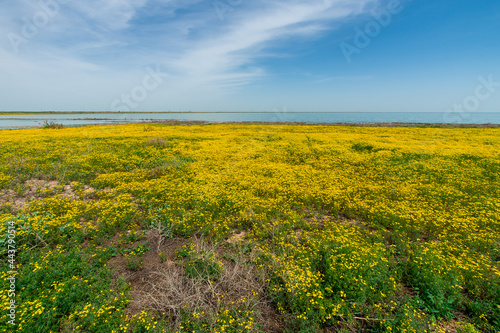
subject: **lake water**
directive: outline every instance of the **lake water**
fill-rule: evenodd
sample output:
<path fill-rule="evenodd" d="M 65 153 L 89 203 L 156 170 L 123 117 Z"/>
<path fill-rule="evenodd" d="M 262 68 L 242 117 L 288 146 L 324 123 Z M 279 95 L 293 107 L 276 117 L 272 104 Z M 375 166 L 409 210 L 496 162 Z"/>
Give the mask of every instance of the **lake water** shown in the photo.
<path fill-rule="evenodd" d="M 236 112 L 232 113 L 215 112 L 211 113 L 196 113 L 98 113 L 90 114 L 80 113 L 62 114 L 0 115 L 0 129 L 26 128 L 39 127 L 43 126 L 44 121 L 51 121 L 68 126 L 75 125 L 109 124 L 128 123 L 157 120 L 175 120 L 188 121 L 193 120 L 213 122 L 296 122 L 319 123 L 375 123 L 379 122 L 390 123 L 435 123 L 466 124 L 500 124 L 500 113 L 481 113 L 459 114 L 433 113 L 328 113 L 303 112 L 305 113 L 283 112 L 245 113 Z"/>

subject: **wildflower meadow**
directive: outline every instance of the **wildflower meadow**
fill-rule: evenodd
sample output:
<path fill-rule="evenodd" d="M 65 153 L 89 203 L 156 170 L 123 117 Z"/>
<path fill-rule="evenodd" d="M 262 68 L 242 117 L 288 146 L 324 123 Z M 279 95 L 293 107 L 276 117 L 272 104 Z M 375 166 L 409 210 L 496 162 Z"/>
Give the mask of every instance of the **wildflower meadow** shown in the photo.
<path fill-rule="evenodd" d="M 0 131 L 0 289 L 0 331 L 33 332 L 465 332 L 496 332 L 500 330 L 500 128 L 390 127 L 240 124 L 169 125 L 150 123 L 112 126 L 62 127 Z"/>

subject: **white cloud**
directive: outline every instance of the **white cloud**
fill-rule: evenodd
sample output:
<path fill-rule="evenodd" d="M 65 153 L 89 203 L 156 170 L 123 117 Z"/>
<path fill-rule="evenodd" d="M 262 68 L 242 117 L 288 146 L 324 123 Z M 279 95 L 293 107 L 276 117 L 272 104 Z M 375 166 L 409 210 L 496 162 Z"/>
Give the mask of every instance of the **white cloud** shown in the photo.
<path fill-rule="evenodd" d="M 71 100 L 71 90 L 81 101 L 86 89 L 100 100 L 113 99 L 116 93 L 113 82 L 120 86 L 126 86 L 125 82 L 139 80 L 144 67 L 149 64 L 159 64 L 170 73 L 170 81 L 165 83 L 163 90 L 182 93 L 200 89 L 204 91 L 239 87 L 267 75 L 264 67 L 257 65 L 261 58 L 270 56 L 269 49 L 281 43 L 293 42 L 300 38 L 318 38 L 327 31 L 339 20 L 362 13 L 368 4 L 376 3 L 378 0 L 360 0 L 356 1 L 338 0 L 309 1 L 301 0 L 279 1 L 247 0 L 225 13 L 224 22 L 220 21 L 211 1 L 191 0 L 88 0 L 84 1 L 72 1 L 60 6 L 60 11 L 38 35 L 29 40 L 29 44 L 18 55 L 13 55 L 5 37 L 2 44 L 7 52 L 0 52 L 0 70 L 4 73 L 19 73 L 25 81 L 32 77 L 32 86 L 43 85 L 44 79 L 39 75 L 47 75 L 46 81 L 60 88 Z M 32 1 L 20 0 L 8 6 L 3 2 L 0 6 L 0 22 L 6 22 L 0 29 L 0 35 L 5 36 L 8 31 L 22 31 L 22 17 L 31 17 L 41 8 Z M 3 77 L 1 86 L 10 87 Z M 48 95 L 44 95 L 44 101 L 48 100 Z"/>
<path fill-rule="evenodd" d="M 214 34 L 190 43 L 180 56 L 167 62 L 171 64 L 172 71 L 178 71 L 185 80 L 208 81 L 215 79 L 223 79 L 226 75 L 230 75 L 232 79 L 237 81 L 238 75 L 243 81 L 250 80 L 263 74 L 263 68 L 254 68 L 248 71 L 242 71 L 241 67 L 252 65 L 254 61 L 265 54 L 266 47 L 272 46 L 277 40 L 298 38 L 305 35 L 312 38 L 331 28 L 329 24 L 334 20 L 361 13 L 366 4 L 374 2 L 372 0 L 352 1 L 335 0 L 314 2 L 297 0 L 284 3 L 278 1 L 255 4 L 248 9 L 242 5 L 227 14 L 228 22 L 224 29 L 216 29 Z"/>
<path fill-rule="evenodd" d="M 123 29 L 128 27 L 130 21 L 134 16 L 137 10 L 146 4 L 147 0 L 87 0 L 85 1 L 75 1 L 71 3 L 80 13 L 89 19 L 92 20 L 101 26 L 113 30 Z"/>

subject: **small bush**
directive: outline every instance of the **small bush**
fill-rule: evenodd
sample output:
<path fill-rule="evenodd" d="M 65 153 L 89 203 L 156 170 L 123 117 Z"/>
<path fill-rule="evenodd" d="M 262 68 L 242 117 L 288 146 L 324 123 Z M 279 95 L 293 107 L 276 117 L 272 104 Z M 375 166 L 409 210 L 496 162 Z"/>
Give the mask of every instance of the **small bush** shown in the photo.
<path fill-rule="evenodd" d="M 60 129 L 64 128 L 64 125 L 59 123 L 57 123 L 53 121 L 49 121 L 45 120 L 42 128 L 47 129 Z"/>

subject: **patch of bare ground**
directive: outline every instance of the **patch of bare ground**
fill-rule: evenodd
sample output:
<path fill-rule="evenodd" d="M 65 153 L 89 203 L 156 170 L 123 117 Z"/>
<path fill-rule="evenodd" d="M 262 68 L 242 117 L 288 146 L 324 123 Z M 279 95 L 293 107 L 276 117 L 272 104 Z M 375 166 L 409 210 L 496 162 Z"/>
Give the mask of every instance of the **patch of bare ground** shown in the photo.
<path fill-rule="evenodd" d="M 123 256 L 114 257 L 108 262 L 108 267 L 112 269 L 115 281 L 124 278 L 130 285 L 131 302 L 129 306 L 130 313 L 134 314 L 145 310 L 153 313 L 160 318 L 167 320 L 172 328 L 178 329 L 181 322 L 181 313 L 204 312 L 208 322 L 214 322 L 218 311 L 224 308 L 234 308 L 244 297 L 246 309 L 250 308 L 255 311 L 254 324 L 261 327 L 266 332 L 283 332 L 284 324 L 280 316 L 265 296 L 265 286 L 264 279 L 251 262 L 253 256 L 240 253 L 235 249 L 243 240 L 245 234 L 239 234 L 221 245 L 215 246 L 217 252 L 222 257 L 230 252 L 232 260 L 224 260 L 224 270 L 217 279 L 195 278 L 186 275 L 181 261 L 177 258 L 176 251 L 189 242 L 194 242 L 199 246 L 208 250 L 214 247 L 210 246 L 200 239 L 166 238 L 164 233 L 159 230 L 150 230 L 146 233 L 148 245 L 152 248 L 144 255 L 142 269 L 134 271 L 128 269 Z"/>
<path fill-rule="evenodd" d="M 28 206 L 30 200 L 34 200 L 40 198 L 41 194 L 48 191 L 52 191 L 58 185 L 58 181 L 50 181 L 38 179 L 28 179 L 24 184 L 21 191 L 15 191 L 11 189 L 5 190 L 0 190 L 0 204 L 9 204 L 13 212 L 17 212 L 21 211 Z"/>
<path fill-rule="evenodd" d="M 445 319 L 438 321 L 435 325 L 431 325 L 430 332 L 433 333 L 441 333 L 439 332 L 453 333 L 464 332 L 464 324 L 467 323 L 464 316 L 460 314 L 457 314 L 456 317 L 458 319 L 452 320 L 445 320 Z"/>
<path fill-rule="evenodd" d="M 56 195 L 73 200 L 77 198 L 77 196 L 70 185 L 61 185 L 56 181 L 37 179 L 32 179 L 25 181 L 18 191 L 10 189 L 4 190 L 0 190 L 0 205 L 9 205 L 12 212 L 16 213 L 25 209 L 31 201 Z M 94 193 L 96 191 L 91 187 L 85 184 L 82 191 L 86 195 Z"/>
<path fill-rule="evenodd" d="M 17 195 L 15 191 L 10 189 L 8 190 L 0 190 L 0 205 L 5 206 L 9 206 L 11 210 L 15 212 L 23 210 L 27 205 L 26 200 L 26 198 Z"/>
<path fill-rule="evenodd" d="M 239 244 L 244 241 L 244 239 L 247 234 L 247 232 L 243 231 L 239 233 L 237 233 L 235 232 L 227 241 L 228 244 L 234 245 Z"/>

